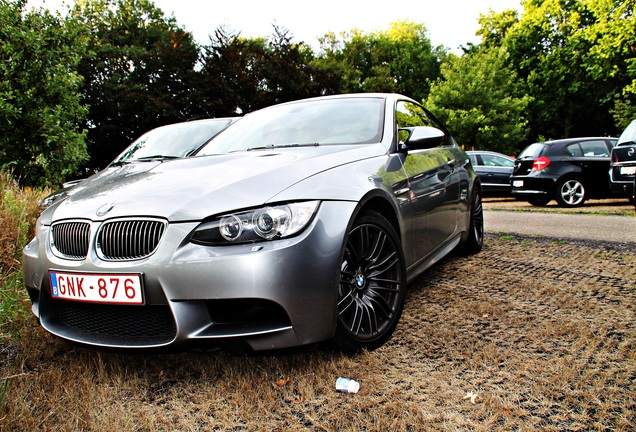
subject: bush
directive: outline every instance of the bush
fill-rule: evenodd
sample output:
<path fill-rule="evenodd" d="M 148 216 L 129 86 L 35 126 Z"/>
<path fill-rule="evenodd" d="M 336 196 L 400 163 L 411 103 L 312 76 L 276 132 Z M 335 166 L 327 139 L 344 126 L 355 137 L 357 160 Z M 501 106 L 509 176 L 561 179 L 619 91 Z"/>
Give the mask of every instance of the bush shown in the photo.
<path fill-rule="evenodd" d="M 49 192 L 44 190 L 21 189 L 10 173 L 0 171 L 0 333 L 3 339 L 15 329 L 15 324 L 22 321 L 28 314 L 29 304 L 22 280 L 21 267 L 21 256 L 22 250 L 34 234 L 36 219 L 40 212 L 39 200 Z M 3 345 L 6 340 L 0 340 Z"/>

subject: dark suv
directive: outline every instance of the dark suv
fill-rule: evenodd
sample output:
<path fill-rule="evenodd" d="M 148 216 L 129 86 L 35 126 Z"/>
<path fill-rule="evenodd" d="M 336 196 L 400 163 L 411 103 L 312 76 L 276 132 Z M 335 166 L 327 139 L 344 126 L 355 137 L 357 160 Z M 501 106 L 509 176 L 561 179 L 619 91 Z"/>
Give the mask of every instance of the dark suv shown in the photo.
<path fill-rule="evenodd" d="M 519 156 L 516 160 L 511 178 L 512 194 L 518 198 L 526 200 L 534 205 L 545 205 L 554 198 L 560 206 L 569 207 L 581 206 L 588 198 L 604 198 L 612 196 L 609 186 L 610 153 L 617 140 L 616 138 L 602 137 L 590 137 L 555 140 L 530 144 Z"/>
<path fill-rule="evenodd" d="M 619 138 L 618 142 L 611 152 L 611 162 L 609 174 L 610 178 L 610 188 L 615 193 L 623 195 L 627 194 L 631 200 L 634 200 L 636 176 L 636 120 L 633 120 L 623 132 Z"/>

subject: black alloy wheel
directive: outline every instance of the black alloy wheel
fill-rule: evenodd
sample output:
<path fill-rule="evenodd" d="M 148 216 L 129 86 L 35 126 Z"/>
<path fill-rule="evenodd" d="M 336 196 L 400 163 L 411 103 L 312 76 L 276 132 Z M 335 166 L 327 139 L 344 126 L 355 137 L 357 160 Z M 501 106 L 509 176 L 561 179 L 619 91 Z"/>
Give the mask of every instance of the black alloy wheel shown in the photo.
<path fill-rule="evenodd" d="M 585 187 L 582 182 L 574 178 L 570 178 L 559 181 L 556 190 L 556 199 L 559 205 L 563 207 L 577 207 L 583 204 L 587 198 Z"/>
<path fill-rule="evenodd" d="M 480 190 L 476 188 L 473 192 L 470 210 L 470 222 L 468 236 L 466 240 L 458 246 L 458 250 L 461 254 L 468 255 L 474 254 L 479 252 L 483 249 L 484 231 L 484 226 L 483 205 Z"/>
<path fill-rule="evenodd" d="M 366 349 L 371 350 L 380 346 L 389 339 L 397 325 L 404 305 L 406 286 L 406 277 L 405 260 L 397 234 L 389 222 L 379 213 L 372 211 L 363 211 L 355 221 L 345 241 L 344 253 L 341 264 L 337 308 L 338 321 L 334 341 L 342 351 L 351 353 Z"/>

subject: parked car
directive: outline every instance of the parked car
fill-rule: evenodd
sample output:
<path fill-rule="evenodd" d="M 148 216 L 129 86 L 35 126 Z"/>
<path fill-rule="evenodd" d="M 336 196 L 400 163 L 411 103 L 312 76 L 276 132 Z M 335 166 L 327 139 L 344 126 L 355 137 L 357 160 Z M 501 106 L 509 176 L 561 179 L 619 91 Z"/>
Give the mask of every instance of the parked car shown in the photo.
<path fill-rule="evenodd" d="M 144 163 L 142 170 L 151 168 L 155 164 L 165 160 L 192 156 L 220 132 L 239 119 L 239 117 L 198 120 L 178 123 L 155 128 L 145 133 L 134 141 L 98 175 L 116 176 L 118 172 L 128 175 L 129 168 L 121 169 L 122 166 L 137 163 Z M 76 179 L 63 184 L 62 188 L 45 197 L 39 204 L 43 209 L 68 196 L 83 179 Z"/>
<path fill-rule="evenodd" d="M 627 127 L 620 136 L 616 145 L 611 152 L 611 159 L 609 175 L 610 187 L 613 193 L 627 196 L 636 204 L 634 200 L 636 191 L 634 185 L 636 181 L 636 120 L 633 120 Z"/>
<path fill-rule="evenodd" d="M 209 143 L 195 157 L 170 160 L 142 169 L 133 164 L 129 176 L 100 175 L 84 181 L 72 195 L 48 208 L 39 217 L 36 236 L 23 250 L 23 275 L 34 313 L 45 329 L 61 338 L 92 346 L 141 349 L 201 347 L 253 351 L 305 346 L 330 341 L 345 352 L 376 348 L 389 339 L 398 322 L 404 304 L 407 284 L 452 250 L 460 247 L 462 254 L 479 252 L 483 239 L 483 218 L 480 183 L 465 154 L 442 124 L 414 100 L 395 94 L 359 94 L 321 97 L 282 104 L 248 114 Z"/>
<path fill-rule="evenodd" d="M 607 198 L 612 196 L 609 187 L 608 173 L 611 149 L 618 139 L 609 137 L 587 137 L 538 142 L 530 145 L 516 158 L 511 180 L 513 196 L 526 200 L 534 205 L 545 205 L 554 198 L 561 207 L 574 207 L 582 205 L 588 198 Z"/>
<path fill-rule="evenodd" d="M 500 153 L 489 151 L 466 151 L 469 157 L 475 171 L 481 179 L 483 197 L 511 196 L 511 188 L 510 179 L 514 165 L 514 158 L 505 155 Z"/>

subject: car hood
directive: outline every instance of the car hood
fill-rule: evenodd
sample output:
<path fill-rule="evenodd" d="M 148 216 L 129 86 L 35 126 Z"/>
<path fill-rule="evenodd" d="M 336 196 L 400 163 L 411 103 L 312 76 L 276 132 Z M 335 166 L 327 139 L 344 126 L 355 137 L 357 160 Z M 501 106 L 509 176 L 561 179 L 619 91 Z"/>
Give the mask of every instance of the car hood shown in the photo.
<path fill-rule="evenodd" d="M 109 168 L 81 183 L 71 196 L 46 212 L 45 218 L 54 221 L 66 219 L 83 218 L 94 220 L 133 216 L 147 216 L 162 217 L 174 222 L 200 220 L 209 216 L 239 209 L 262 205 L 287 188 L 318 173 L 343 164 L 386 154 L 385 148 L 378 144 L 361 146 L 331 146 L 243 152 L 239 153 L 206 156 Z M 105 214 L 97 214 L 99 209 L 113 207 Z"/>

